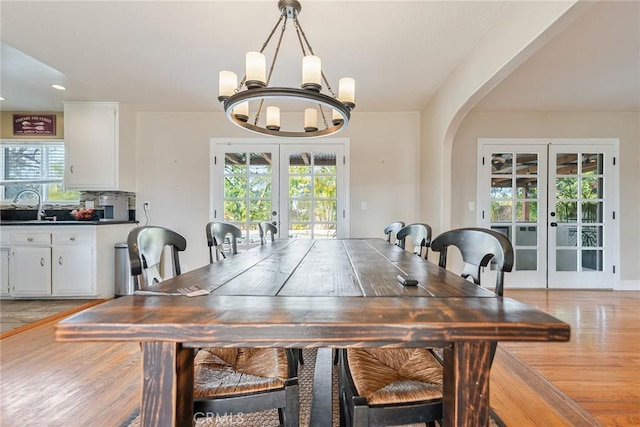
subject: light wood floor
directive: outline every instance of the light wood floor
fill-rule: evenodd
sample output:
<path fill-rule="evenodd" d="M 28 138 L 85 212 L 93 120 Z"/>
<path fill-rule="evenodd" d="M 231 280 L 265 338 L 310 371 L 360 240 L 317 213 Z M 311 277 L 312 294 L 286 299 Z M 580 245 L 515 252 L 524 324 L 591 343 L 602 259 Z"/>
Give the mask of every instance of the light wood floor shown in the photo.
<path fill-rule="evenodd" d="M 640 292 L 572 291 L 508 291 L 505 295 L 534 305 L 572 324 L 572 338 L 570 343 L 544 343 L 536 344 L 506 343 L 498 351 L 492 372 L 491 405 L 508 426 L 550 426 L 597 425 L 589 416 L 595 417 L 602 425 L 615 426 L 640 425 Z M 140 352 L 138 343 L 56 343 L 53 338 L 53 322 L 41 325 L 24 332 L 0 340 L 0 425 L 8 427 L 30 425 L 55 426 L 119 426 L 138 407 L 140 388 Z M 530 364 L 531 368 L 524 369 L 514 354 Z M 560 414 L 555 408 L 559 401 L 563 409 Z M 591 415 L 579 414 L 584 407 Z M 542 373 L 546 379 L 536 377 L 537 372 Z"/>
<path fill-rule="evenodd" d="M 571 340 L 567 343 L 502 343 L 502 347 L 513 353 L 599 420 L 605 426 L 621 426 L 640 425 L 640 292 L 606 291 L 570 291 L 564 290 L 542 291 L 505 290 L 505 296 L 520 300 L 571 324 Z M 502 390 L 492 384 L 492 406 L 498 407 L 497 399 L 509 400 L 516 391 Z M 498 371 L 494 365 L 493 379 Z"/>

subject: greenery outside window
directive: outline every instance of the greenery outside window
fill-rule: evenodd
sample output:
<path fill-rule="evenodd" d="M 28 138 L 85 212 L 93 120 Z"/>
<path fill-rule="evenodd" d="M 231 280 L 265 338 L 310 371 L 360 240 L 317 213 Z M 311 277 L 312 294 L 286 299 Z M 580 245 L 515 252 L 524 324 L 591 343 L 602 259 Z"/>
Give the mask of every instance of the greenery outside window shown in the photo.
<path fill-rule="evenodd" d="M 6 202 L 12 202 L 15 196 L 21 191 L 29 188 L 38 191 L 41 195 L 44 203 L 54 203 L 75 202 L 79 201 L 79 192 L 73 191 L 64 191 L 63 184 L 65 149 L 63 141 L 15 141 L 3 141 L 0 147 L 0 198 Z M 25 195 L 25 199 L 32 196 Z"/>

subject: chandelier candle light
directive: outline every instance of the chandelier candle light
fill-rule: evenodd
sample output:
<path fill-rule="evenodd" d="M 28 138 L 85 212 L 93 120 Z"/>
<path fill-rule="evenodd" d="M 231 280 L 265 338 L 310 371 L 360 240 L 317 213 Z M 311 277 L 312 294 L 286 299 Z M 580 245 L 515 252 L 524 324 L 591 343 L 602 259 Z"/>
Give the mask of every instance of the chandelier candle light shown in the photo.
<path fill-rule="evenodd" d="M 282 14 L 259 52 L 254 51 L 246 53 L 246 65 L 245 76 L 239 85 L 237 75 L 230 71 L 221 71 L 219 75 L 219 99 L 230 122 L 250 131 L 273 136 L 298 138 L 327 136 L 336 133 L 348 125 L 351 111 L 355 108 L 355 82 L 353 78 L 346 77 L 339 80 L 338 96 L 334 93 L 326 78 L 321 66 L 321 59 L 315 55 L 298 20 L 301 8 L 298 0 L 280 0 L 277 5 Z M 289 87 L 268 87 L 271 78 L 289 18 L 293 21 L 302 52 L 302 82 L 300 89 Z M 304 115 L 304 130 L 282 130 L 280 120 L 280 108 L 274 105 L 283 100 L 301 101 L 305 104 Z M 281 22 L 282 26 L 271 66 L 267 75 L 266 59 L 263 53 Z M 251 101 L 258 105 L 256 115 L 250 120 L 249 107 Z M 260 121 L 260 115 L 266 103 L 266 120 Z M 329 94 L 322 93 L 323 81 Z M 321 118 L 322 128 L 318 126 L 318 112 Z"/>

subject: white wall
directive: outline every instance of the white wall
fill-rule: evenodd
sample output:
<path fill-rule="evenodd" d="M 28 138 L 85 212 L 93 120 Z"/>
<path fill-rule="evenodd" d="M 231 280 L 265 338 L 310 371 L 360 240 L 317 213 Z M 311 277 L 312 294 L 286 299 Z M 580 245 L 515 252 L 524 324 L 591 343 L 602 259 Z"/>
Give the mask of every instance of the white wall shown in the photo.
<path fill-rule="evenodd" d="M 210 138 L 248 138 L 250 134 L 229 123 L 223 113 L 143 112 L 137 116 L 137 217 L 141 225 L 146 224 L 142 205 L 146 200 L 151 202 L 151 225 L 166 226 L 183 234 L 188 242 L 187 250 L 180 258 L 188 271 L 209 262 L 204 227 L 209 220 L 209 178 Z M 418 220 L 420 185 L 419 179 L 420 143 L 419 113 L 354 113 L 348 128 L 337 136 L 350 138 L 351 153 L 350 200 L 352 237 L 383 236 L 382 230 L 387 223 L 400 219 L 410 222 Z M 368 209 L 363 211 L 360 204 L 367 201 Z"/>
<path fill-rule="evenodd" d="M 422 187 L 422 198 L 421 213 L 424 221 L 431 223 L 435 235 L 451 227 L 452 200 L 457 197 L 451 187 L 452 172 L 449 167 L 452 156 L 452 141 L 460 123 L 473 106 L 505 77 L 524 62 L 528 58 L 595 3 L 585 1 L 570 0 L 553 2 L 508 2 L 489 32 L 485 35 L 432 98 L 421 114 L 422 132 L 421 138 L 422 154 L 422 181 L 429 184 Z"/>
<path fill-rule="evenodd" d="M 477 225 L 475 213 L 468 210 L 468 201 L 476 201 L 477 193 L 476 180 L 477 168 L 476 155 L 478 138 L 502 137 L 527 138 L 620 138 L 619 168 L 620 172 L 620 274 L 621 280 L 640 283 L 640 113 L 589 113 L 567 112 L 513 113 L 487 112 L 470 112 L 462 122 L 455 137 L 452 149 L 452 193 L 456 195 L 451 204 L 451 226 L 456 227 Z"/>

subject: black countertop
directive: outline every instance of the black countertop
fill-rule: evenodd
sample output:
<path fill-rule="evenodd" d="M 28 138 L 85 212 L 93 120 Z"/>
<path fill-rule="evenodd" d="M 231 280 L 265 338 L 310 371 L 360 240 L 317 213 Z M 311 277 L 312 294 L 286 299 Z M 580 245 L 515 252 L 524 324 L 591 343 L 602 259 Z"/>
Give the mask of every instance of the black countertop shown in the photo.
<path fill-rule="evenodd" d="M 63 220 L 59 221 L 43 220 L 0 220 L 0 226 L 45 226 L 68 225 L 103 225 L 126 224 L 137 224 L 137 221 L 113 220 L 102 221 L 98 220 Z"/>

